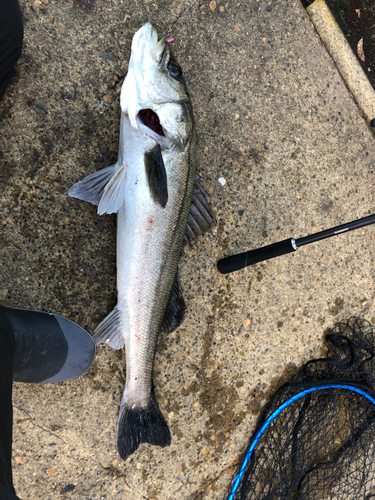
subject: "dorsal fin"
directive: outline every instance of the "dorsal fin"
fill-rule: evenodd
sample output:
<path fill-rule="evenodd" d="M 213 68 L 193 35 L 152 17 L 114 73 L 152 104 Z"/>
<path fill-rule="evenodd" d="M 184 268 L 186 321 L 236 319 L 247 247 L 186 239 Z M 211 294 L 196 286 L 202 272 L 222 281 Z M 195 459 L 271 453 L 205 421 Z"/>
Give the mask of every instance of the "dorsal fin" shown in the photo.
<path fill-rule="evenodd" d="M 150 191 L 151 197 L 155 203 L 159 204 L 164 209 L 168 200 L 167 176 L 160 146 L 158 143 L 151 151 L 145 153 L 144 157 L 144 161 L 146 169 L 146 175 Z"/>
<path fill-rule="evenodd" d="M 191 241 L 200 235 L 206 232 L 216 224 L 215 216 L 208 205 L 206 198 L 208 194 L 199 182 L 199 178 L 198 174 L 195 178 L 192 203 L 188 217 L 187 226 L 184 238 L 184 243 L 191 243 Z"/>
<path fill-rule="evenodd" d="M 163 322 L 160 330 L 164 333 L 170 333 L 182 324 L 186 316 L 186 306 L 185 302 L 183 298 L 182 291 L 180 286 L 178 274 L 176 275 L 174 283 L 169 301 L 164 316 Z"/>

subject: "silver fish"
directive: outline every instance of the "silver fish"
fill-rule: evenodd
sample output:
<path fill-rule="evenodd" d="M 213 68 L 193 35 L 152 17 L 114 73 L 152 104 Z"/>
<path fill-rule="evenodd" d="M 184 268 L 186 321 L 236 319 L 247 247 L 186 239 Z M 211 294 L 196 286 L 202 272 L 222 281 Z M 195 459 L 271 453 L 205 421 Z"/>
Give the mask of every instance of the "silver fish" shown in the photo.
<path fill-rule="evenodd" d="M 118 163 L 86 177 L 69 189 L 69 195 L 98 205 L 98 214 L 117 213 L 117 278 L 118 304 L 94 331 L 96 343 L 106 343 L 115 349 L 126 348 L 126 383 L 121 404 L 117 433 L 117 447 L 119 454 L 124 460 L 144 442 L 164 447 L 171 443 L 170 432 L 156 401 L 152 379 L 153 364 L 158 335 L 161 331 L 171 332 L 182 323 L 186 314 L 186 307 L 179 284 L 177 269 L 182 246 L 214 225 L 214 217 L 206 202 L 206 195 L 195 174 L 196 136 L 191 102 L 179 65 L 175 62 L 165 38 L 158 40 L 157 31 L 148 22 L 134 35 L 128 72 L 123 84 L 120 97 L 121 111 Z"/>

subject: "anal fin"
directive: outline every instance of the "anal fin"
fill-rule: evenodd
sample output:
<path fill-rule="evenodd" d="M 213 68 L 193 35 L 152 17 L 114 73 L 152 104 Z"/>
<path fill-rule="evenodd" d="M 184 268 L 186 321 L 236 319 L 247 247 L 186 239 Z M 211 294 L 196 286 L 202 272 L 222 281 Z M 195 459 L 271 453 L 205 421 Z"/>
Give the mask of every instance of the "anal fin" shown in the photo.
<path fill-rule="evenodd" d="M 96 344 L 103 343 L 108 345 L 117 350 L 122 348 L 124 345 L 124 341 L 122 333 L 121 324 L 121 318 L 119 310 L 116 306 L 111 312 L 97 327 L 94 332 L 94 336 L 93 337 L 96 343 Z"/>

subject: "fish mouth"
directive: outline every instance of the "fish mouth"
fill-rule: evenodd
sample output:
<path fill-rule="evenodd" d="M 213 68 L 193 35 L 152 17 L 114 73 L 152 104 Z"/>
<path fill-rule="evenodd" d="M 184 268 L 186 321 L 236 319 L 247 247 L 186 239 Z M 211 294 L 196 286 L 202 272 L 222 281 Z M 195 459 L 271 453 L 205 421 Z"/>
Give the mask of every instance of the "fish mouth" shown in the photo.
<path fill-rule="evenodd" d="M 138 112 L 137 116 L 137 120 L 143 125 L 158 135 L 165 137 L 165 134 L 159 119 L 158 115 L 151 109 L 147 108 L 148 109 L 142 109 Z"/>
<path fill-rule="evenodd" d="M 132 56 L 137 63 L 145 59 L 150 59 L 159 65 L 166 45 L 166 37 L 162 37 L 158 40 L 158 33 L 152 24 L 148 22 L 140 28 L 133 38 L 132 47 Z"/>
<path fill-rule="evenodd" d="M 144 35 L 144 42 L 145 44 L 144 49 L 145 53 L 148 52 L 152 60 L 154 60 L 156 64 L 160 64 L 162 57 L 166 44 L 166 37 L 164 36 L 158 39 L 158 34 L 156 30 L 152 24 L 148 22 L 142 28 Z"/>
<path fill-rule="evenodd" d="M 162 37 L 160 40 L 155 43 L 150 52 L 152 57 L 156 62 L 156 63 L 160 64 L 165 48 L 166 44 L 166 37 Z"/>

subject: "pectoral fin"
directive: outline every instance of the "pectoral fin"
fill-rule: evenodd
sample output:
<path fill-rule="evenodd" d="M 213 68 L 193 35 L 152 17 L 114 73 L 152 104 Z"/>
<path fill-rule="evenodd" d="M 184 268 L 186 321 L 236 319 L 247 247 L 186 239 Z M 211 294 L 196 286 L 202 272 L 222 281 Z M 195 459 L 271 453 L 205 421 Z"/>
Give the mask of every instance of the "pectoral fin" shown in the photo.
<path fill-rule="evenodd" d="M 197 175 L 194 183 L 192 204 L 190 210 L 187 223 L 187 226 L 184 238 L 184 243 L 191 243 L 191 241 L 200 235 L 206 232 L 216 224 L 215 216 L 209 206 L 208 206 L 206 198 L 208 194 L 199 182 L 199 176 Z"/>
<path fill-rule="evenodd" d="M 116 165 L 111 165 L 86 177 L 72 186 L 68 192 L 69 196 L 98 205 L 104 192 L 104 188 L 113 176 L 115 172 Z"/>
<path fill-rule="evenodd" d="M 164 209 L 168 200 L 167 175 L 159 143 L 150 151 L 145 153 L 144 157 L 144 161 L 146 169 L 146 175 L 150 191 L 150 195 L 154 202 L 158 204 Z"/>
<path fill-rule="evenodd" d="M 107 214 L 116 213 L 124 202 L 125 192 L 125 184 L 126 178 L 125 171 L 125 167 L 123 166 L 115 173 L 107 185 L 105 186 L 103 195 L 98 206 L 98 214 L 101 215 L 107 213 Z"/>
<path fill-rule="evenodd" d="M 101 215 L 107 213 L 116 213 L 124 201 L 125 185 L 125 166 L 116 164 L 105 168 L 86 177 L 81 181 L 72 186 L 68 192 L 69 196 L 98 205 L 98 214 Z"/>

